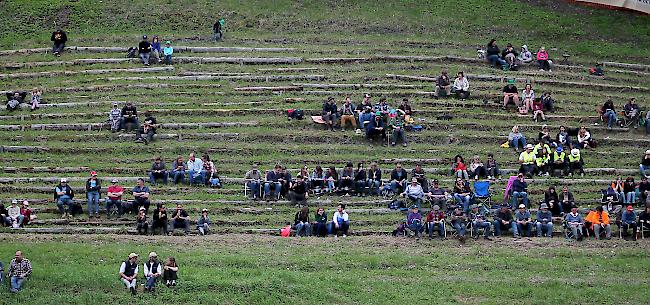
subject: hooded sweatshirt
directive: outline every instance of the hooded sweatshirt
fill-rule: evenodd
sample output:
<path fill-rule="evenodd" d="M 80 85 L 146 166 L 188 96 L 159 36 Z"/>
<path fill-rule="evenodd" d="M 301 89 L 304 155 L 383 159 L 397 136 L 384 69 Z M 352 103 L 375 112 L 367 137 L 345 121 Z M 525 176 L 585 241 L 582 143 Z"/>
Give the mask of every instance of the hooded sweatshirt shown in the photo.
<path fill-rule="evenodd" d="M 519 55 L 519 60 L 526 63 L 526 62 L 530 62 L 533 60 L 532 55 L 532 54 L 528 49 L 527 45 L 524 45 L 523 44 L 521 53 Z"/>

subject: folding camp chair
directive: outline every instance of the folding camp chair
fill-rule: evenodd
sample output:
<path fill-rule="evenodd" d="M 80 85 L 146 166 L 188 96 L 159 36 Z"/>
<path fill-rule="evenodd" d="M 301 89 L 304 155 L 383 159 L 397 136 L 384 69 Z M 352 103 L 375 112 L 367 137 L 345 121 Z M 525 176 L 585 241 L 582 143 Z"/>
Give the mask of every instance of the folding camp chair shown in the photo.
<path fill-rule="evenodd" d="M 487 181 L 474 181 L 474 192 L 472 196 L 472 200 L 473 200 L 475 204 L 479 205 L 480 212 L 488 213 L 492 203 L 491 199 L 490 186 L 490 181 L 486 180 Z"/>

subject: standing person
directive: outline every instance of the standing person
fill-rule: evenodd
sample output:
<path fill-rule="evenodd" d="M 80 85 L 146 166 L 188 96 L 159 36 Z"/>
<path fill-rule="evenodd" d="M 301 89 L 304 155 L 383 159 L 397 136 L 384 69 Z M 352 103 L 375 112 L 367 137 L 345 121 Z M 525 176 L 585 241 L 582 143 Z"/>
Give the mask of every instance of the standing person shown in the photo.
<path fill-rule="evenodd" d="M 138 178 L 136 186 L 132 190 L 134 198 L 134 207 L 136 211 L 141 207 L 144 207 L 147 213 L 150 205 L 150 188 L 144 185 L 144 179 Z"/>
<path fill-rule="evenodd" d="M 31 93 L 31 97 L 30 110 L 34 110 L 39 109 L 39 105 L 41 100 L 41 91 L 37 88 L 33 88 Z"/>
<path fill-rule="evenodd" d="M 60 183 L 55 187 L 54 194 L 54 199 L 56 203 L 62 218 L 67 217 L 69 212 L 74 217 L 73 200 L 74 196 L 74 192 L 72 188 L 67 184 L 67 178 L 61 178 Z"/>
<path fill-rule="evenodd" d="M 552 213 L 548 210 L 548 206 L 546 203 L 542 203 L 537 213 L 536 218 L 536 225 L 537 237 L 541 237 L 544 235 L 550 238 L 552 237 L 553 229 Z"/>
<path fill-rule="evenodd" d="M 197 228 L 198 230 L 201 235 L 205 235 L 209 233 L 209 227 L 211 223 L 211 222 L 208 216 L 208 210 L 204 208 L 201 212 L 201 215 L 197 221 Z"/>
<path fill-rule="evenodd" d="M 161 44 L 157 35 L 152 36 L 151 49 L 151 53 L 153 56 L 155 61 L 159 62 L 158 63 L 162 62 L 161 56 L 162 52 Z"/>
<path fill-rule="evenodd" d="M 170 41 L 166 41 L 165 46 L 163 49 L 164 60 L 164 64 L 171 65 L 173 64 L 173 59 L 172 61 L 173 53 L 174 51 Z"/>
<path fill-rule="evenodd" d="M 120 109 L 118 107 L 118 102 L 113 102 L 112 104 L 112 108 L 109 112 L 109 123 L 111 128 L 111 132 L 116 132 L 120 130 L 121 128 L 121 119 L 122 113 Z"/>
<path fill-rule="evenodd" d="M 148 37 L 145 35 L 143 35 L 142 40 L 139 44 L 138 51 L 139 51 L 139 55 L 143 64 L 146 66 L 149 66 L 149 63 L 150 55 L 152 47 L 148 40 Z"/>
<path fill-rule="evenodd" d="M 88 201 L 88 208 L 89 218 L 92 218 L 94 213 L 94 217 L 99 218 L 99 206 L 101 186 L 100 181 L 97 177 L 96 171 L 91 171 L 90 173 L 91 177 L 87 180 L 85 188 Z"/>
<path fill-rule="evenodd" d="M 195 153 L 193 151 L 189 156 L 187 163 L 187 168 L 189 176 L 189 181 L 190 185 L 194 185 L 197 183 L 204 183 L 206 174 L 204 170 L 204 165 L 202 160 L 195 157 Z"/>
<path fill-rule="evenodd" d="M 163 269 L 163 281 L 164 279 L 167 287 L 171 287 L 176 286 L 176 281 L 178 280 L 177 273 L 179 268 L 176 262 L 174 257 L 169 257 L 165 263 Z"/>
<path fill-rule="evenodd" d="M 149 222 L 147 220 L 147 216 L 146 211 L 144 207 L 140 207 L 137 218 L 136 219 L 137 231 L 139 235 L 147 235 L 148 233 Z M 153 227 L 152 229 L 152 234 L 153 232 Z"/>
<path fill-rule="evenodd" d="M 173 214 L 172 233 L 177 228 L 183 228 L 185 234 L 189 234 L 189 217 L 187 213 L 183 208 L 181 204 L 177 204 L 177 208 Z"/>
<path fill-rule="evenodd" d="M 165 164 L 162 160 L 160 156 L 156 156 L 153 163 L 152 163 L 149 174 L 149 181 L 151 185 L 155 185 L 156 184 L 156 180 L 162 180 L 164 184 L 167 184 L 168 180 L 168 175 Z"/>
<path fill-rule="evenodd" d="M 151 292 L 155 292 L 155 284 L 157 280 L 162 274 L 161 266 L 157 259 L 157 255 L 154 251 L 149 254 L 149 259 L 144 265 L 144 275 L 146 279 L 145 287 L 145 291 Z"/>
<path fill-rule="evenodd" d="M 27 259 L 23 257 L 23 253 L 20 251 L 16 251 L 14 259 L 11 260 L 7 276 L 10 280 L 11 287 L 10 288 L 10 292 L 15 293 L 19 292 L 21 290 L 25 280 L 31 275 L 32 271 L 32 267 L 31 262 Z"/>
<path fill-rule="evenodd" d="M 213 26 L 213 34 L 214 40 L 218 42 L 219 41 L 223 39 L 223 26 L 222 21 L 225 19 L 221 18 L 215 22 Z"/>
<path fill-rule="evenodd" d="M 469 83 L 467 79 L 464 75 L 464 72 L 460 71 L 457 74 L 457 76 L 454 81 L 453 85 L 452 90 L 461 101 L 466 99 L 470 96 L 469 89 Z"/>
<path fill-rule="evenodd" d="M 184 163 L 183 157 L 179 155 L 172 164 L 172 168 L 169 177 L 172 177 L 174 185 L 175 184 L 183 183 L 185 178 L 186 170 L 185 161 Z"/>
<path fill-rule="evenodd" d="M 67 42 L 67 33 L 60 28 L 57 28 L 57 30 L 53 32 L 51 36 L 51 40 L 53 43 L 53 54 L 58 57 L 60 56 L 65 47 L 65 43 Z"/>
<path fill-rule="evenodd" d="M 436 80 L 436 85 L 434 93 L 434 98 L 439 98 L 439 94 L 442 89 L 445 93 L 445 96 L 449 96 L 451 93 L 451 82 L 446 69 L 442 69 L 441 73 Z"/>
<path fill-rule="evenodd" d="M 296 236 L 304 237 L 305 236 L 311 236 L 312 232 L 311 228 L 311 224 L 309 220 L 309 209 L 306 205 L 300 209 L 300 210 L 296 212 L 294 219 L 294 225 L 296 232 Z"/>
<path fill-rule="evenodd" d="M 136 282 L 138 270 L 138 266 L 137 261 L 138 255 L 135 253 L 130 253 L 127 260 L 123 261 L 120 267 L 119 274 L 121 280 L 127 288 L 131 291 L 132 295 L 136 295 Z"/>
<path fill-rule="evenodd" d="M 544 46 L 541 46 L 537 53 L 537 60 L 540 71 L 544 71 L 547 70 L 547 71 L 551 72 L 550 60 L 549 55 Z"/>
<path fill-rule="evenodd" d="M 345 210 L 345 204 L 339 204 L 336 211 L 333 216 L 332 221 L 332 232 L 336 237 L 341 233 L 343 237 L 347 236 L 350 224 L 349 217 L 348 213 Z"/>
<path fill-rule="evenodd" d="M 164 235 L 168 235 L 168 217 L 166 207 L 162 204 L 158 204 L 156 210 L 154 210 L 152 220 L 153 218 L 152 230 L 152 234 L 155 234 L 157 228 L 161 228 Z"/>

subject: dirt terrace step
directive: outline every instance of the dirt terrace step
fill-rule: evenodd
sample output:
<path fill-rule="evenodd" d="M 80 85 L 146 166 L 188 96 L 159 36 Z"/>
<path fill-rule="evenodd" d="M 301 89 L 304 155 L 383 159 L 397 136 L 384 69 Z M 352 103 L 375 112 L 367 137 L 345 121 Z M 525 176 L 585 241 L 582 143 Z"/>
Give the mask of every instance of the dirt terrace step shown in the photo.
<path fill-rule="evenodd" d="M 55 130 L 59 131 L 70 130 L 88 130 L 86 131 L 97 130 L 110 129 L 110 125 L 107 123 L 78 123 L 76 124 L 35 124 L 20 126 L 22 125 L 0 125 L 0 130 L 9 131 L 23 130 L 27 129 L 36 130 Z M 250 122 L 219 122 L 197 123 L 163 123 L 158 125 L 158 129 L 177 129 L 200 128 L 213 128 L 232 127 L 253 126 L 257 126 L 259 122 L 252 121 Z"/>
<path fill-rule="evenodd" d="M 282 81 L 305 80 L 316 81 L 320 81 L 328 78 L 324 75 L 250 75 L 224 76 L 214 75 L 183 75 L 179 76 L 157 76 L 135 77 L 113 77 L 99 78 L 96 80 L 105 80 L 109 81 L 124 80 L 134 81 L 157 80 L 182 80 L 191 81 L 214 80 L 225 80 L 258 81 L 265 82 Z"/>
<path fill-rule="evenodd" d="M 105 69 L 88 70 L 74 71 L 52 71 L 28 73 L 22 73 L 0 74 L 0 79 L 11 79 L 26 78 L 49 77 L 76 76 L 74 75 L 94 75 L 112 73 L 142 73 L 163 72 L 174 71 L 174 66 L 165 66 L 163 67 L 139 68 L 127 68 Z"/>
<path fill-rule="evenodd" d="M 300 51 L 294 48 L 278 47 L 204 47 L 182 46 L 174 46 L 174 52 L 182 53 L 186 52 L 201 53 L 216 52 L 214 53 L 227 52 L 293 52 Z M 64 52 L 102 53 L 124 53 L 128 51 L 128 47 L 117 47 L 103 46 L 99 47 L 87 46 L 70 46 L 65 47 Z M 48 54 L 52 52 L 52 48 L 26 48 L 28 49 L 0 50 L 0 56 L 14 55 L 19 54 L 42 53 Z"/>

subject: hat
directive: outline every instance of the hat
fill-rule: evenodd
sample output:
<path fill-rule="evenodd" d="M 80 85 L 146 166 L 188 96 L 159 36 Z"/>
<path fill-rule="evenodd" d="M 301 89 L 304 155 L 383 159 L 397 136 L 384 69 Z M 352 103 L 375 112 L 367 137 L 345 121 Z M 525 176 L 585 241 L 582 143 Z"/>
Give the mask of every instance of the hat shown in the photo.
<path fill-rule="evenodd" d="M 515 83 L 515 79 L 509 79 L 508 82 L 508 84 L 514 84 Z"/>
<path fill-rule="evenodd" d="M 548 207 L 546 203 L 542 203 L 540 207 L 540 209 L 548 209 Z"/>
<path fill-rule="evenodd" d="M 25 200 L 21 203 L 24 204 L 22 205 L 29 206 L 29 204 L 27 200 Z"/>
<path fill-rule="evenodd" d="M 420 208 L 416 205 L 414 205 L 410 208 L 413 209 L 418 209 Z"/>
<path fill-rule="evenodd" d="M 578 156 L 580 153 L 579 149 L 575 148 L 571 150 L 571 155 L 576 156 Z"/>
<path fill-rule="evenodd" d="M 645 154 L 650 154 L 650 149 L 649 149 L 645 151 Z"/>
<path fill-rule="evenodd" d="M 573 208 L 577 209 L 577 206 L 575 204 L 571 206 L 571 209 L 575 209 Z"/>
<path fill-rule="evenodd" d="M 147 210 L 143 207 L 140 207 L 139 211 L 140 210 Z"/>
<path fill-rule="evenodd" d="M 129 259 L 136 257 L 137 257 L 139 256 L 135 253 L 130 253 L 128 257 L 129 257 Z"/>
<path fill-rule="evenodd" d="M 440 182 L 439 181 L 438 179 L 434 179 L 433 183 L 435 184 Z"/>
<path fill-rule="evenodd" d="M 371 97 L 369 93 L 367 93 L 363 96 L 366 98 L 370 98 Z"/>
<path fill-rule="evenodd" d="M 526 149 L 532 149 L 535 147 L 531 144 L 527 144 L 526 147 Z"/>
<path fill-rule="evenodd" d="M 634 209 L 632 205 L 628 205 L 627 210 L 629 211 L 633 211 Z"/>
<path fill-rule="evenodd" d="M 147 35 L 143 35 L 142 37 L 143 39 L 147 39 L 148 38 Z"/>
<path fill-rule="evenodd" d="M 95 171 L 91 171 L 90 174 L 92 176 L 97 176 L 97 172 Z"/>
<path fill-rule="evenodd" d="M 157 253 L 153 252 L 150 252 L 149 257 L 149 258 L 153 257 L 157 257 Z"/>
<path fill-rule="evenodd" d="M 436 211 L 440 210 L 440 206 L 438 205 L 434 205 L 433 208 L 434 211 Z"/>
<path fill-rule="evenodd" d="M 171 44 L 171 42 L 170 41 L 166 41 L 165 44 Z"/>
<path fill-rule="evenodd" d="M 116 102 L 115 100 L 112 104 L 113 106 L 117 106 L 118 104 L 117 100 Z"/>
<path fill-rule="evenodd" d="M 521 204 L 517 207 L 520 209 L 524 208 L 523 209 L 527 208 L 526 207 L 524 204 Z"/>
<path fill-rule="evenodd" d="M 524 49 L 528 49 L 528 46 L 526 45 L 522 45 L 523 50 Z"/>
<path fill-rule="evenodd" d="M 13 204 L 17 204 L 19 202 L 15 199 L 13 199 L 11 203 Z"/>
<path fill-rule="evenodd" d="M 203 210 L 202 208 L 202 214 L 204 212 L 208 212 L 208 210 L 204 208 Z"/>
<path fill-rule="evenodd" d="M 114 179 L 111 180 L 112 183 L 118 183 L 118 180 L 114 178 Z"/>
<path fill-rule="evenodd" d="M 67 179 L 65 178 L 61 178 L 60 181 L 62 183 L 67 183 Z"/>
<path fill-rule="evenodd" d="M 559 153 L 563 151 L 563 148 L 560 146 L 557 147 L 557 152 Z"/>

